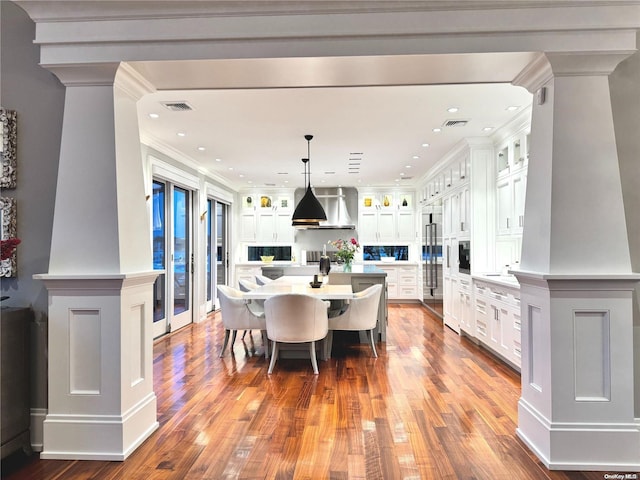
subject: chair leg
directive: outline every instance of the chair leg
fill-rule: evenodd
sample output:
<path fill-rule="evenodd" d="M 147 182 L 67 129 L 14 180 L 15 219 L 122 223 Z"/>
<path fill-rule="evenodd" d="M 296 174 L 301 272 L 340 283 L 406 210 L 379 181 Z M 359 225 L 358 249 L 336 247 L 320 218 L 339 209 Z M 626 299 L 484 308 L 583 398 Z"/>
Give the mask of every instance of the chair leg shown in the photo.
<path fill-rule="evenodd" d="M 271 354 L 271 359 L 268 371 L 268 374 L 271 374 L 275 365 L 277 359 L 278 353 L 278 348 L 277 343 L 276 341 L 272 341 L 273 345 L 272 356 Z"/>
<path fill-rule="evenodd" d="M 224 352 L 228 343 L 230 332 L 230 330 L 225 330 L 225 335 L 222 348 L 219 355 L 219 358 L 222 358 L 224 354 Z"/>
<path fill-rule="evenodd" d="M 265 352 L 265 359 L 269 359 L 269 348 L 270 350 L 269 341 L 266 331 L 262 330 L 261 332 L 263 344 Z"/>
<path fill-rule="evenodd" d="M 237 334 L 237 330 L 233 330 L 232 333 L 231 338 L 230 349 L 231 353 L 233 353 L 233 349 Z"/>
<path fill-rule="evenodd" d="M 315 341 L 311 341 L 313 342 L 310 342 L 310 355 L 314 374 L 318 375 L 318 369 L 316 355 Z"/>
<path fill-rule="evenodd" d="M 375 345 L 375 335 L 374 330 L 376 329 L 371 329 L 369 332 L 370 340 L 373 353 L 373 355 L 376 359 L 378 357 Z"/>
<path fill-rule="evenodd" d="M 248 331 L 249 330 L 244 330 L 242 337 L 242 339 L 244 339 Z"/>
<path fill-rule="evenodd" d="M 333 330 L 329 330 L 327 336 L 323 341 L 324 345 L 324 360 L 326 361 L 330 359 L 331 357 L 332 348 L 333 334 Z"/>

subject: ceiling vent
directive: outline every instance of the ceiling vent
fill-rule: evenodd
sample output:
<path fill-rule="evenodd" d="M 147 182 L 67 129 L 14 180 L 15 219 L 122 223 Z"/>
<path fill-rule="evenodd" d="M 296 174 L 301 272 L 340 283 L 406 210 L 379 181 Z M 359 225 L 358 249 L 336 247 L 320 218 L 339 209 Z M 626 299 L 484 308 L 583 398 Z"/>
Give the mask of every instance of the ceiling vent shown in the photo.
<path fill-rule="evenodd" d="M 172 111 L 190 111 L 194 109 L 186 102 L 182 101 L 175 101 L 173 102 L 161 102 L 162 105 L 166 108 Z"/>
<path fill-rule="evenodd" d="M 458 119 L 456 120 L 446 120 L 443 125 L 445 127 L 457 127 L 466 126 L 469 120 Z"/>

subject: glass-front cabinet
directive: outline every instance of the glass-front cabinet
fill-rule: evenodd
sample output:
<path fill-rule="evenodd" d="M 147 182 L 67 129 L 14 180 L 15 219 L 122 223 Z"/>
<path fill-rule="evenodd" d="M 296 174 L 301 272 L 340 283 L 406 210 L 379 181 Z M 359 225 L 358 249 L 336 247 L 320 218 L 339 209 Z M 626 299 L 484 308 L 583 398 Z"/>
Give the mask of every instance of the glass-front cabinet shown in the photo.
<path fill-rule="evenodd" d="M 359 196 L 359 233 L 361 241 L 370 242 L 397 242 L 414 241 L 417 237 L 415 221 L 415 191 L 374 190 L 361 192 Z"/>
<path fill-rule="evenodd" d="M 291 217 L 293 213 L 293 193 L 278 191 L 276 192 L 246 192 L 242 194 L 240 217 L 240 242 L 262 242 L 293 243 L 295 229 L 291 224 Z"/>

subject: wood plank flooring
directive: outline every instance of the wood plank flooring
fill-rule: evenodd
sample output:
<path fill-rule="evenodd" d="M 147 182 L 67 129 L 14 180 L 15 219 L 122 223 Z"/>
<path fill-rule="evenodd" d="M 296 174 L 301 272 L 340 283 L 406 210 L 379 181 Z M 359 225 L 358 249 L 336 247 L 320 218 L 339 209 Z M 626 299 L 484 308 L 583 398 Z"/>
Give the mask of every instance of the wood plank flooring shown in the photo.
<path fill-rule="evenodd" d="M 217 358 L 223 337 L 219 314 L 202 323 L 191 325 L 154 343 L 154 380 L 160 428 L 124 462 L 39 460 L 37 453 L 28 459 L 16 455 L 2 462 L 2 478 L 8 480 L 65 479 L 130 480 L 191 479 L 352 479 L 383 480 L 410 479 L 571 479 L 602 480 L 604 472 L 549 472 L 515 435 L 520 376 L 467 339 L 461 338 L 417 305 L 390 305 L 387 344 L 378 344 L 379 358 L 372 358 L 369 346 L 356 344 L 352 335 L 336 335 L 332 360 L 319 363 L 319 375 L 313 375 L 309 360 L 278 359 L 273 375 L 268 376 L 259 332 L 236 343 L 233 355 Z"/>

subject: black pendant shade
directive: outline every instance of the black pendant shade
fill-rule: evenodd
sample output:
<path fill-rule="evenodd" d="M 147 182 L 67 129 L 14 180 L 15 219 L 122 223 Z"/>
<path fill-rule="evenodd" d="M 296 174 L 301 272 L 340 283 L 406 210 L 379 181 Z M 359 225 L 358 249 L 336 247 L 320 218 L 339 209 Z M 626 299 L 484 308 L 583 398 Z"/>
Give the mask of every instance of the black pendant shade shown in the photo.
<path fill-rule="evenodd" d="M 305 194 L 296 207 L 292 217 L 292 226 L 299 227 L 310 227 L 319 226 L 319 221 L 326 221 L 327 217 L 323 207 L 313 193 L 310 184 L 310 166 L 307 182 L 307 165 L 309 158 L 302 159 L 305 166 L 305 180 L 307 184 Z M 308 154 L 310 158 L 310 140 L 314 137 L 311 135 L 305 135 L 308 145 Z"/>

